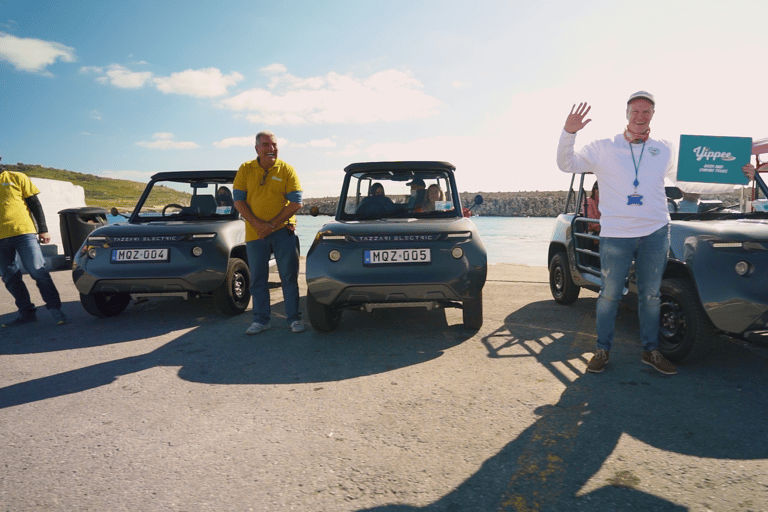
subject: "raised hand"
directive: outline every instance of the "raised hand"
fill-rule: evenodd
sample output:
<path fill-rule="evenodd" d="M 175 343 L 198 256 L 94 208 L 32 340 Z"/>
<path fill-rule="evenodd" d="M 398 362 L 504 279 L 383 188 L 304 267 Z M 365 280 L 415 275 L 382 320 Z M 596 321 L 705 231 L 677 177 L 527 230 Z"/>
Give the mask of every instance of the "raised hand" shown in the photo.
<path fill-rule="evenodd" d="M 753 180 L 755 175 L 755 166 L 750 163 L 743 165 L 742 170 L 743 174 L 750 180 Z"/>
<path fill-rule="evenodd" d="M 583 120 L 591 109 L 591 107 L 585 102 L 578 104 L 578 107 L 574 104 L 566 120 L 564 128 L 566 131 L 573 134 L 585 127 L 592 119 Z"/>

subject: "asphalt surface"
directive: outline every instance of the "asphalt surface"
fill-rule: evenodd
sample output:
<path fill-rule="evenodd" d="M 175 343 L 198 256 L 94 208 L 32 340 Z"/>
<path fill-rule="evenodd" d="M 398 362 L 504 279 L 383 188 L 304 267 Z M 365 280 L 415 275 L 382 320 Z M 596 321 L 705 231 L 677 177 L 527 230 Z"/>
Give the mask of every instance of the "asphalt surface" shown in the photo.
<path fill-rule="evenodd" d="M 620 307 L 616 345 L 605 373 L 584 374 L 594 342 L 595 293 L 587 292 L 571 307 L 558 306 L 550 297 L 545 267 L 492 265 L 484 292 L 484 326 L 477 332 L 462 328 L 460 311 L 380 310 L 373 313 L 345 313 L 338 331 L 323 336 L 311 330 L 295 335 L 285 326 L 280 288 L 272 288 L 272 329 L 256 336 L 243 335 L 252 316 L 222 317 L 208 300 L 154 299 L 131 306 L 117 318 L 97 319 L 82 310 L 68 270 L 53 273 L 71 323 L 57 327 L 43 308 L 36 324 L 0 331 L 0 511 L 207 511 L 212 510 L 297 511 L 530 511 L 619 510 L 768 511 L 768 361 L 764 351 L 718 337 L 696 359 L 684 361 L 677 376 L 665 376 L 640 363 L 636 313 L 630 303 Z M 6 290 L 0 290 L 0 323 L 13 319 L 15 309 Z M 33 282 L 26 280 L 37 303 L 41 303 Z"/>

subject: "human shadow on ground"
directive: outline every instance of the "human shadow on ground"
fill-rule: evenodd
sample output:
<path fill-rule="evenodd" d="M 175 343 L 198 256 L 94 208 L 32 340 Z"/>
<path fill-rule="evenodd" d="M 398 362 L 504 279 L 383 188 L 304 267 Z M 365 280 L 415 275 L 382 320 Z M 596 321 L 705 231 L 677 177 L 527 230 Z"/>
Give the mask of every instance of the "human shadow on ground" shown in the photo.
<path fill-rule="evenodd" d="M 294 335 L 287 326 L 282 302 L 273 305 L 272 329 L 254 336 L 246 336 L 244 332 L 251 320 L 250 311 L 238 317 L 223 317 L 211 313 L 209 304 L 167 300 L 162 304 L 107 319 L 82 319 L 76 330 L 66 330 L 67 326 L 53 330 L 45 336 L 0 343 L 0 353 L 9 354 L 52 352 L 114 344 L 118 356 L 129 341 L 133 341 L 129 353 L 136 353 L 137 342 L 155 347 L 159 341 L 150 337 L 174 336 L 171 341 L 140 355 L 132 355 L 0 388 L 0 409 L 79 392 L 110 384 L 119 377 L 155 367 L 179 367 L 178 376 L 192 382 L 215 384 L 286 384 L 337 381 L 385 372 L 429 361 L 441 356 L 446 350 L 470 338 L 475 333 L 458 325 L 448 326 L 444 310 L 380 310 L 373 313 L 345 312 L 342 324 L 337 331 L 327 334 L 316 333 L 308 327 L 306 332 Z M 34 332 L 34 326 L 29 326 L 28 332 Z"/>
<path fill-rule="evenodd" d="M 632 466 L 611 476 L 604 485 L 586 493 L 579 493 L 614 451 L 622 435 L 627 435 L 660 451 L 704 458 L 747 460 L 768 458 L 768 392 L 768 362 L 723 339 L 713 340 L 707 358 L 680 365 L 678 376 L 665 376 L 641 364 L 636 315 L 620 314 L 617 328 L 622 334 L 611 353 L 610 363 L 602 374 L 585 374 L 586 361 L 594 347 L 594 336 L 579 328 L 581 323 L 595 324 L 584 305 L 564 309 L 550 301 L 535 302 L 506 317 L 504 325 L 482 339 L 490 356 L 502 364 L 513 364 L 521 359 L 535 358 L 566 388 L 556 404 L 540 406 L 536 411 L 540 418 L 491 458 L 453 491 L 427 506 L 387 505 L 364 510 L 369 512 L 526 510 L 547 511 L 638 510 L 649 511 L 688 510 L 664 498 L 665 489 L 659 489 L 658 496 L 642 491 L 653 483 L 642 481 L 650 472 L 663 481 L 665 460 L 654 460 L 652 467 Z M 688 480 L 707 486 L 707 475 L 687 475 Z M 669 488 L 674 489 L 686 475 L 675 474 Z M 530 325 L 530 318 L 536 318 L 536 325 Z"/>

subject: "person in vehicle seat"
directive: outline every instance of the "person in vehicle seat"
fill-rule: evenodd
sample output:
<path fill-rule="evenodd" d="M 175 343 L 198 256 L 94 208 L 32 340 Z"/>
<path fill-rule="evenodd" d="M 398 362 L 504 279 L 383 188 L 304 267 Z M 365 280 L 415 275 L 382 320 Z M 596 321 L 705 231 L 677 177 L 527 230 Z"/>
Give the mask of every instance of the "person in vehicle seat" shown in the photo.
<path fill-rule="evenodd" d="M 643 353 L 640 361 L 665 374 L 677 374 L 676 367 L 657 350 L 660 313 L 660 287 L 669 251 L 669 217 L 664 178 L 675 180 L 675 148 L 669 141 L 650 138 L 650 124 L 655 112 L 655 98 L 649 92 L 639 91 L 629 96 L 626 109 L 627 125 L 623 132 L 610 139 L 595 140 L 576 152 L 574 148 L 577 132 L 583 129 L 592 119 L 585 119 L 590 109 L 587 103 L 574 104 L 566 120 L 557 148 L 557 165 L 563 172 L 576 173 L 593 172 L 600 183 L 600 205 L 601 219 L 600 250 L 602 284 L 596 307 L 597 336 L 596 351 L 586 367 L 589 372 L 601 373 L 608 362 L 614 335 L 617 310 L 631 264 L 634 260 L 638 292 L 638 312 Z"/>
<path fill-rule="evenodd" d="M 696 193 L 690 193 L 684 192 L 682 200 L 678 203 L 677 208 L 677 212 L 682 213 L 693 213 L 698 212 L 699 206 L 699 202 L 700 194 Z"/>
<path fill-rule="evenodd" d="M 270 252 L 274 254 L 281 280 L 287 321 L 293 333 L 303 332 L 305 328 L 302 322 L 299 307 L 299 289 L 298 285 L 299 257 L 295 233 L 296 213 L 302 206 L 302 191 L 299 179 L 293 167 L 278 158 L 277 138 L 272 132 L 263 131 L 256 135 L 255 146 L 258 159 L 242 163 L 233 182 L 234 194 L 234 206 L 246 221 L 246 248 L 251 275 L 251 293 L 253 300 L 253 322 L 245 332 L 249 335 L 256 334 L 270 328 L 270 297 L 268 283 Z"/>
<path fill-rule="evenodd" d="M 217 205 L 220 206 L 233 206 L 234 202 L 232 194 L 228 188 L 221 186 L 217 191 L 216 195 Z"/>
<path fill-rule="evenodd" d="M 444 194 L 439 185 L 433 184 L 427 188 L 425 196 L 425 200 L 420 208 L 420 211 L 428 212 L 435 211 L 435 205 L 436 201 L 444 201 Z"/>
<path fill-rule="evenodd" d="M 599 200 L 599 188 L 597 180 L 593 186 L 590 196 L 586 200 L 586 216 L 589 218 L 600 219 Z M 600 223 L 588 223 L 588 232 L 595 234 L 599 234 L 600 228 Z"/>
<path fill-rule="evenodd" d="M 415 209 L 424 202 L 425 188 L 425 182 L 420 178 L 415 178 L 410 182 L 406 184 L 410 186 L 411 192 L 408 202 L 407 209 L 411 211 Z"/>
<path fill-rule="evenodd" d="M 370 193 L 369 195 L 374 196 L 380 196 L 378 195 L 384 196 L 385 194 L 384 188 L 382 184 L 377 182 L 371 186 Z"/>

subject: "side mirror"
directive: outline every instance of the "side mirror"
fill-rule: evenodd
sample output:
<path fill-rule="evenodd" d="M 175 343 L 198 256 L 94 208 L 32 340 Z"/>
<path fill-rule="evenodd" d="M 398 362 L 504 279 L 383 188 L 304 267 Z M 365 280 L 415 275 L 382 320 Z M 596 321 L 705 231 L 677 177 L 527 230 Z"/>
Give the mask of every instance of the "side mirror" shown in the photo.
<path fill-rule="evenodd" d="M 482 195 L 479 195 L 479 194 L 475 196 L 474 201 L 474 205 L 477 206 L 481 205 L 483 203 L 483 199 Z"/>
<path fill-rule="evenodd" d="M 676 187 L 672 187 L 668 186 L 669 187 L 665 187 L 666 196 L 671 199 L 675 200 L 680 199 L 683 197 L 683 193 L 680 189 Z"/>

